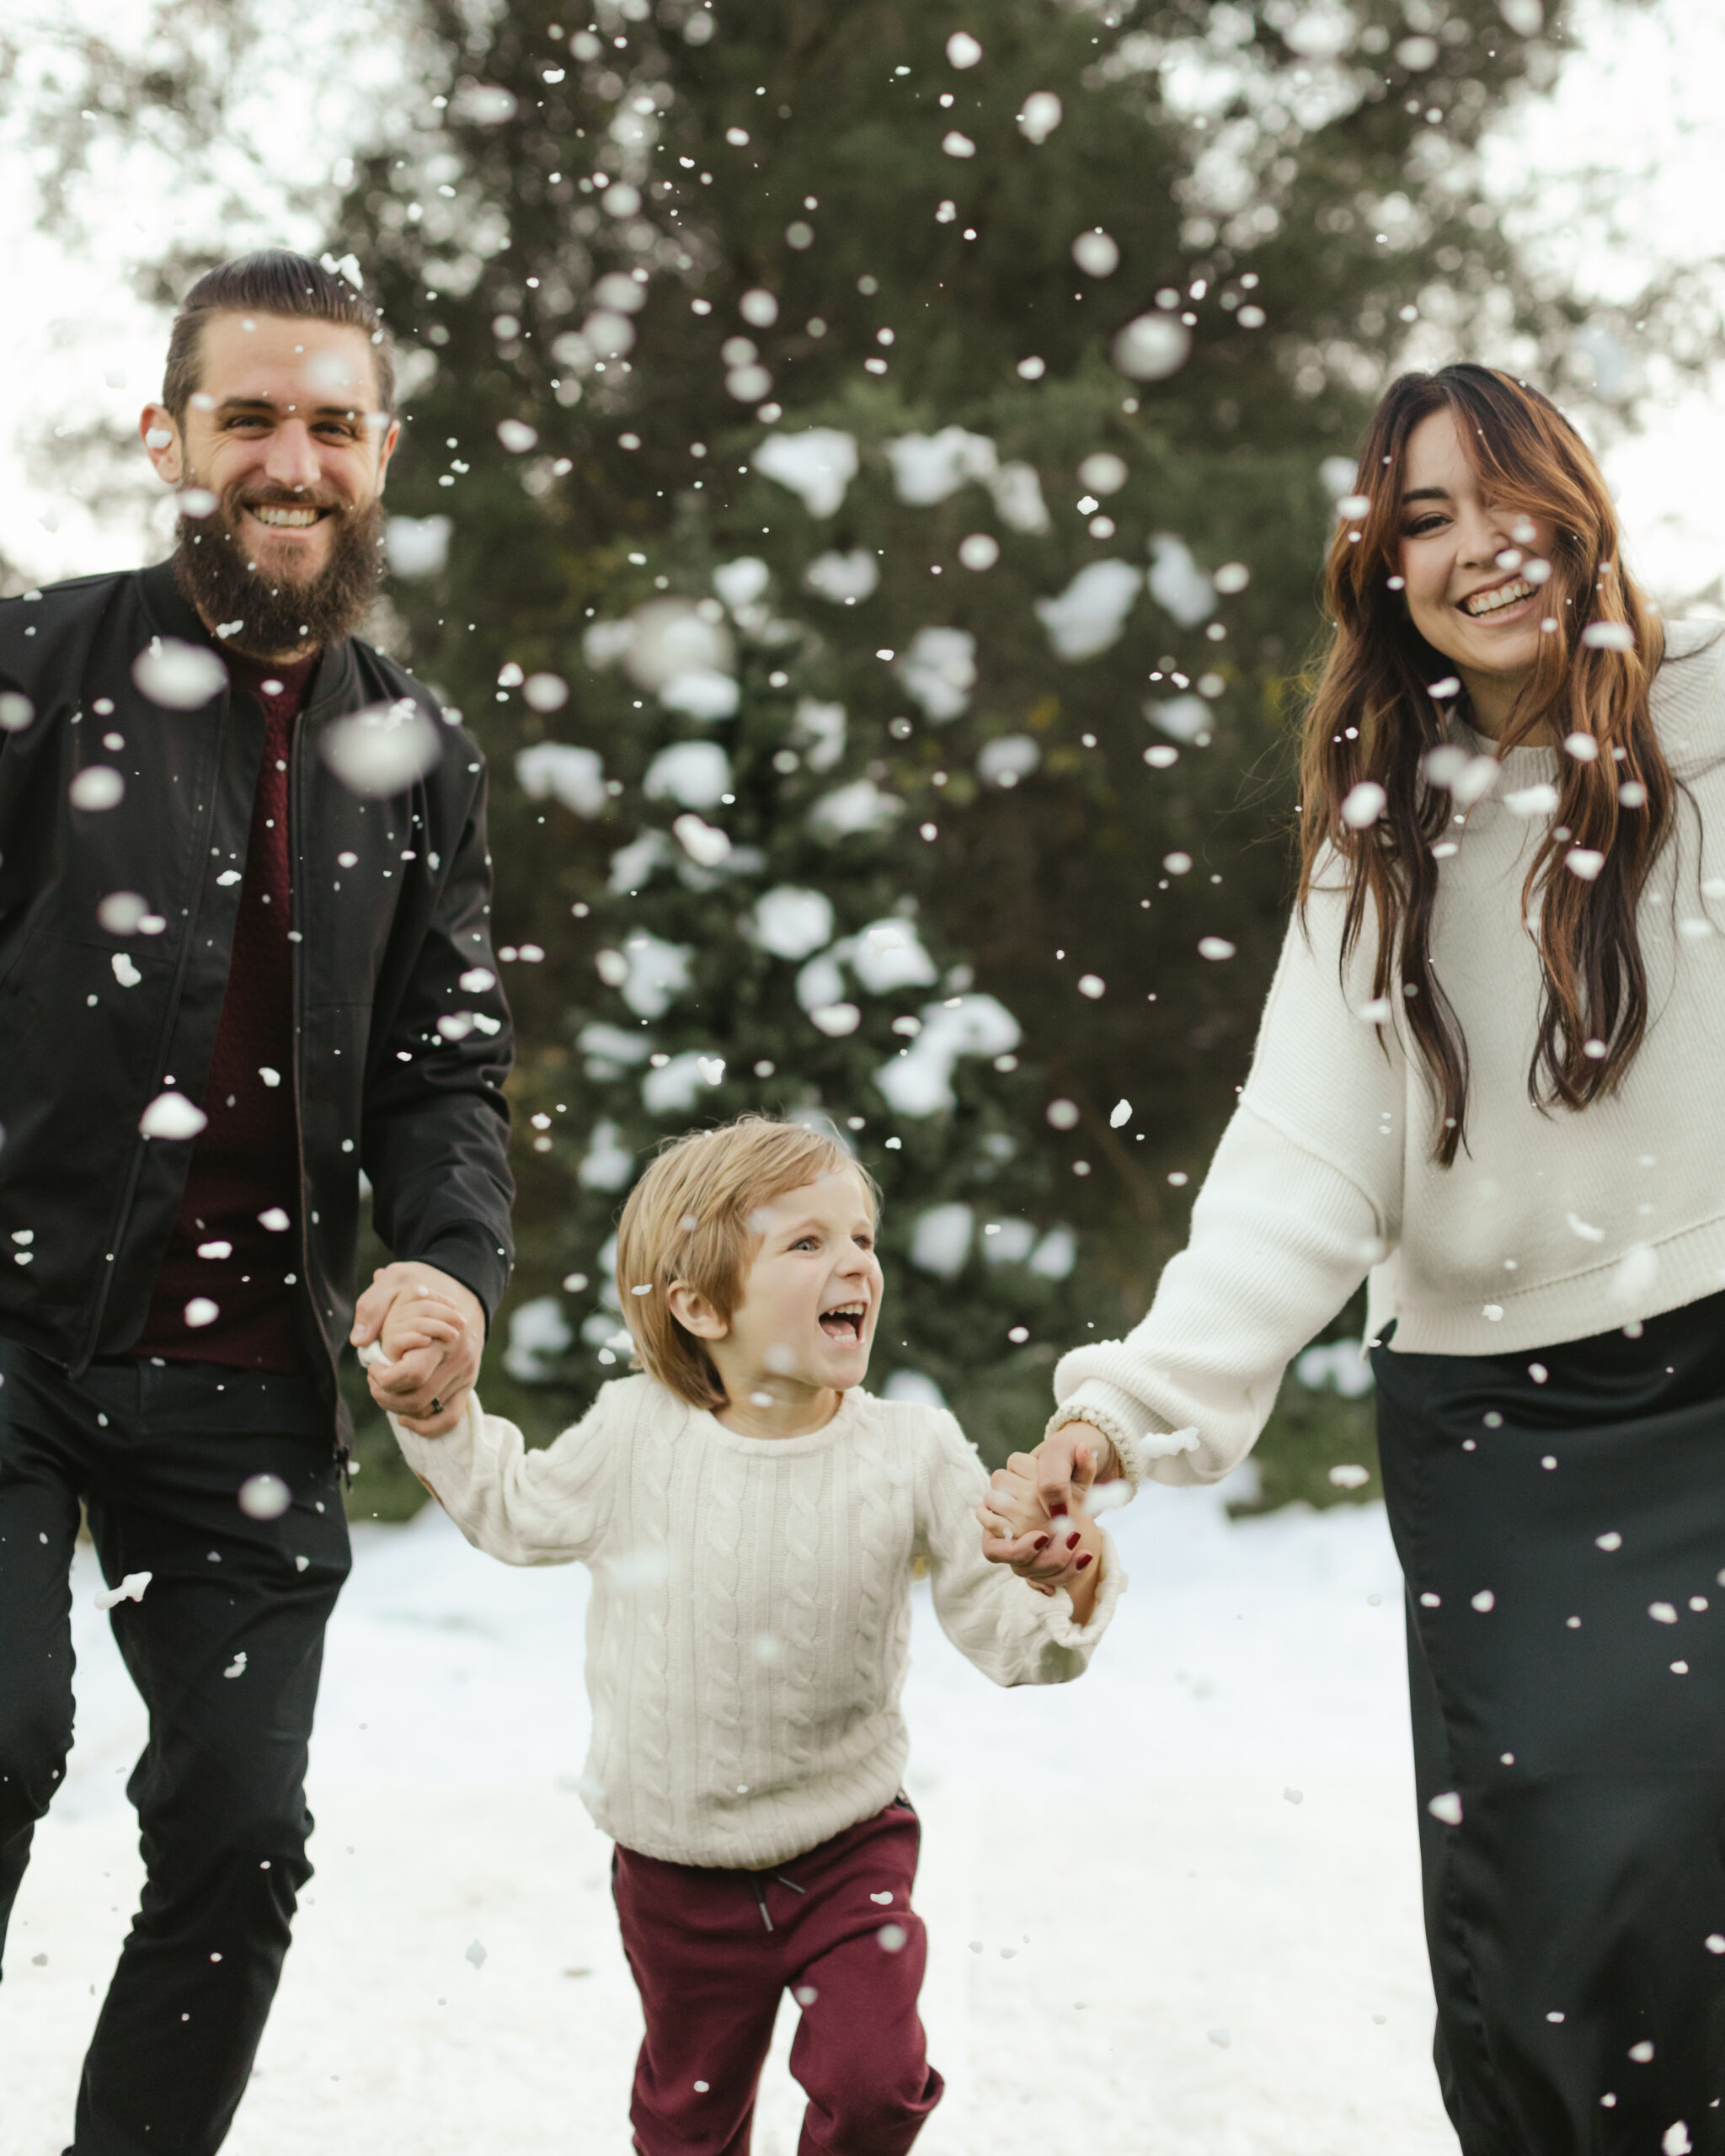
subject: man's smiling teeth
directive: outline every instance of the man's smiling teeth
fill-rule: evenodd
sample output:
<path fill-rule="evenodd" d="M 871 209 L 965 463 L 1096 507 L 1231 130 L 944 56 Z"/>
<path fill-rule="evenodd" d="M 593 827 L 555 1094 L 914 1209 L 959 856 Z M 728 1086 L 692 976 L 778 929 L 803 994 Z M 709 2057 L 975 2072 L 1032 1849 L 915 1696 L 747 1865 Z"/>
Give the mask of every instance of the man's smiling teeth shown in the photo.
<path fill-rule="evenodd" d="M 1518 579 L 1501 586 L 1472 595 L 1464 602 L 1464 609 L 1471 617 L 1479 618 L 1518 603 L 1532 595 L 1535 587 L 1528 580 Z"/>
<path fill-rule="evenodd" d="M 250 505 L 250 513 L 259 520 L 270 525 L 293 528 L 307 526 L 318 521 L 324 512 L 317 507 L 291 507 L 277 504 Z"/>

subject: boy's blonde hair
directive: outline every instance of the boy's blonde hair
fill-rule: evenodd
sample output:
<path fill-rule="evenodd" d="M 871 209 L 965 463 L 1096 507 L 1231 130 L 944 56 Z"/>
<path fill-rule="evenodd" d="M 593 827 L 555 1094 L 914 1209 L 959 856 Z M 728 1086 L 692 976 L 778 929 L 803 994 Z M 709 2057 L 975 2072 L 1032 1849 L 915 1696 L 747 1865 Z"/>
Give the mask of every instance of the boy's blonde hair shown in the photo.
<path fill-rule="evenodd" d="M 618 1297 L 641 1364 L 666 1389 L 697 1407 L 716 1410 L 728 1397 L 705 1343 L 679 1324 L 670 1311 L 666 1290 L 680 1283 L 702 1294 L 727 1323 L 740 1301 L 745 1276 L 761 1239 L 750 1215 L 775 1198 L 832 1172 L 850 1171 L 859 1178 L 878 1215 L 882 1194 L 873 1178 L 830 1133 L 792 1122 L 748 1115 L 715 1129 L 692 1132 L 668 1143 L 633 1190 L 622 1213 L 616 1251 Z"/>

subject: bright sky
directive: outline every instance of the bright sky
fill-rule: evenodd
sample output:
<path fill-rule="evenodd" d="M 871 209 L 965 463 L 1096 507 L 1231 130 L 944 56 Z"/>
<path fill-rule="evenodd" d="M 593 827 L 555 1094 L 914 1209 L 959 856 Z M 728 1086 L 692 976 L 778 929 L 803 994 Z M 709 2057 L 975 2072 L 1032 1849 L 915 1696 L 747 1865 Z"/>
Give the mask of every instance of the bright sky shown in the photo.
<path fill-rule="evenodd" d="M 1496 132 L 1487 158 L 1492 189 L 1535 264 L 1609 303 L 1631 299 L 1652 270 L 1695 270 L 1704 292 L 1725 296 L 1717 248 L 1717 205 L 1725 196 L 1725 125 L 1714 86 L 1725 78 L 1725 13 L 1714 0 L 1657 0 L 1637 10 L 1580 0 L 1566 14 L 1573 47 L 1555 92 L 1526 104 Z M 101 211 L 91 243 L 70 250 L 36 231 L 27 175 L 17 157 L 0 158 L 0 279 L 13 302 L 5 367 L 10 426 L 0 431 L 0 551 L 37 581 L 132 563 L 163 549 L 172 519 L 142 467 L 136 495 L 85 489 L 77 470 L 56 469 L 51 451 L 56 427 L 82 428 L 96 418 L 127 431 L 159 384 L 165 321 L 131 296 L 131 270 L 168 245 L 210 229 L 210 195 L 187 175 L 108 170 L 98 185 Z M 1633 563 L 1668 606 L 1708 590 L 1725 569 L 1725 491 L 1712 479 L 1725 463 L 1725 368 L 1686 379 L 1643 362 L 1632 344 L 1626 356 L 1641 398 L 1634 431 L 1605 443 L 1605 464 L 1626 520 Z M 303 69 L 261 69 L 259 99 L 270 100 L 271 141 L 295 145 L 278 177 L 292 185 L 325 182 L 347 146 L 356 92 L 382 95 L 389 40 L 370 35 L 350 45 L 358 63 L 324 74 L 341 92 L 307 88 Z M 253 229 L 229 227 L 235 247 L 272 238 L 307 245 L 318 237 L 313 226 L 275 216 L 266 193 L 255 189 Z M 62 0 L 59 19 L 87 13 L 122 45 L 145 0 Z M 1694 309 L 1694 334 L 1704 343 L 1712 301 Z M 339 11 L 349 37 L 365 7 Z M 284 99 L 294 124 L 280 125 Z"/>

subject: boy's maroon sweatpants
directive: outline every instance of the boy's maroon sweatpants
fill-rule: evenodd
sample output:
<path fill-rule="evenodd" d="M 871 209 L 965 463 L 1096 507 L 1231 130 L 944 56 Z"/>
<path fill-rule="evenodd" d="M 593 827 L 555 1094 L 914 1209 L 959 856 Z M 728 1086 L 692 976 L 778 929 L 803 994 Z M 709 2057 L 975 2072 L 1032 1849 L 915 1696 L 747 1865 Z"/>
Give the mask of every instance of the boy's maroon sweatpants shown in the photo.
<path fill-rule="evenodd" d="M 790 1988 L 801 2010 L 789 2065 L 809 2096 L 798 2156 L 904 2156 L 943 2091 L 941 2076 L 928 2064 L 916 2003 L 926 1963 L 926 1934 L 911 1904 L 921 1833 L 916 1813 L 902 1800 L 783 1865 L 765 1871 L 686 1866 L 617 1848 L 612 1881 L 625 1951 L 641 1996 L 646 2024 L 630 2111 L 640 2156 L 747 2156 L 756 2089 L 782 1993 Z"/>

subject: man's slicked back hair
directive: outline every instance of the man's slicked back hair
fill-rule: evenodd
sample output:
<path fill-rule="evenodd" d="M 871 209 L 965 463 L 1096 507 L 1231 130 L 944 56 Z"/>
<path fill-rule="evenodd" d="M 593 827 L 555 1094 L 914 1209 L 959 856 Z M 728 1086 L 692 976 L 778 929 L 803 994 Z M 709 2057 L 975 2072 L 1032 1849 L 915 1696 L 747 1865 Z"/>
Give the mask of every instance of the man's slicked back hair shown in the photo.
<path fill-rule="evenodd" d="M 371 344 L 380 408 L 388 419 L 394 415 L 394 365 L 390 341 L 377 309 L 347 277 L 302 255 L 285 250 L 264 250 L 235 259 L 202 275 L 184 296 L 172 327 L 165 367 L 162 402 L 179 426 L 201 378 L 201 330 L 211 316 L 223 313 L 307 318 L 360 329 Z"/>

